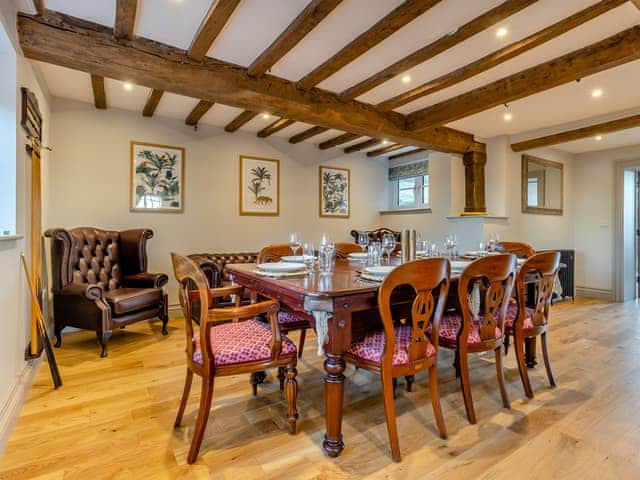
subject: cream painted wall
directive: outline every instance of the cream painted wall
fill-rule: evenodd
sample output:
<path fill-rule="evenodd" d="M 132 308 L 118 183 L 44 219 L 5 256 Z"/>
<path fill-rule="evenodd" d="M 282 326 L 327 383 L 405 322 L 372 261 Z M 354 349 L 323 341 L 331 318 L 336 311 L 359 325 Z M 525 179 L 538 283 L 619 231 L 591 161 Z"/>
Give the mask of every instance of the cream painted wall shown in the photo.
<path fill-rule="evenodd" d="M 360 155 L 342 156 L 333 151 L 334 159 L 310 145 L 295 146 L 282 139 L 262 140 L 251 134 L 237 132 L 233 135 L 214 128 L 201 128 L 197 131 L 177 121 L 155 118 L 147 119 L 138 114 L 115 109 L 99 111 L 89 104 L 55 99 L 53 103 L 51 171 L 47 180 L 51 193 L 45 226 L 67 228 L 90 225 L 113 229 L 148 227 L 154 230 L 155 236 L 149 243 L 149 269 L 170 274 L 170 303 L 177 303 L 169 253 L 255 251 L 269 243 L 287 243 L 290 231 L 299 231 L 304 239 L 317 242 L 324 231 L 337 241 L 349 240 L 351 228 L 366 228 L 381 225 L 379 212 L 386 204 L 386 163 Z M 185 210 L 183 214 L 145 213 L 129 213 L 129 143 L 131 139 L 186 147 Z M 238 210 L 239 154 L 279 159 L 281 180 L 280 217 L 240 216 Z M 318 212 L 318 167 L 319 163 L 351 168 L 351 219 L 320 218 Z"/>

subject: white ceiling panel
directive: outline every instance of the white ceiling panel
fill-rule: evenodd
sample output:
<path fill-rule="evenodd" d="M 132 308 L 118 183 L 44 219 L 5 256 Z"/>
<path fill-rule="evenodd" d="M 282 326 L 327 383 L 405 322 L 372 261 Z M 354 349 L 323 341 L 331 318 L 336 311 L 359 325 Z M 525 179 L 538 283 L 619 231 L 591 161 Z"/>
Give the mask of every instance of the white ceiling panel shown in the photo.
<path fill-rule="evenodd" d="M 86 73 L 42 62 L 34 62 L 37 63 L 47 84 L 51 96 L 86 102 L 93 103 L 93 98 L 90 75 Z"/>
<path fill-rule="evenodd" d="M 46 0 L 45 5 L 47 9 L 58 11 L 62 13 L 80 18 L 107 26 L 113 27 L 115 20 L 115 0 L 108 1 L 102 0 L 98 1 L 78 0 Z"/>
<path fill-rule="evenodd" d="M 640 144 L 640 127 L 602 135 L 602 139 L 598 141 L 593 137 L 582 139 L 553 146 L 553 148 L 573 154 L 589 152 L 616 148 L 620 148 Z"/>
<path fill-rule="evenodd" d="M 201 118 L 200 123 L 222 127 L 226 125 L 242 112 L 242 110 L 237 108 L 219 104 L 216 104 Z M 195 106 L 196 102 L 191 107 Z"/>

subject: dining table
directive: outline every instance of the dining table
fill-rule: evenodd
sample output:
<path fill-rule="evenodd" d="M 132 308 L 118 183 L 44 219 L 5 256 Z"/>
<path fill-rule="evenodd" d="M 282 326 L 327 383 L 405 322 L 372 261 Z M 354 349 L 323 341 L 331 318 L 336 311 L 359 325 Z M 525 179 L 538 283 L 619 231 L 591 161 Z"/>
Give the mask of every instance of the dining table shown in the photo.
<path fill-rule="evenodd" d="M 354 316 L 360 322 L 363 316 L 358 313 L 377 309 L 377 296 L 380 283 L 361 278 L 364 262 L 339 258 L 336 262 L 331 272 L 321 272 L 314 270 L 308 273 L 278 277 L 267 276 L 257 268 L 255 264 L 227 264 L 227 270 L 233 282 L 246 288 L 255 296 L 259 295 L 277 300 L 286 309 L 311 314 L 318 344 L 317 353 L 325 356 L 324 367 L 325 433 L 322 446 L 328 456 L 335 457 L 341 453 L 344 447 L 342 432 L 342 424 L 345 362 L 343 356 L 351 345 L 355 325 Z M 461 274 L 463 262 L 451 262 L 459 268 L 452 269 L 451 279 L 453 284 Z M 399 265 L 402 260 L 398 257 L 390 257 L 391 265 Z"/>

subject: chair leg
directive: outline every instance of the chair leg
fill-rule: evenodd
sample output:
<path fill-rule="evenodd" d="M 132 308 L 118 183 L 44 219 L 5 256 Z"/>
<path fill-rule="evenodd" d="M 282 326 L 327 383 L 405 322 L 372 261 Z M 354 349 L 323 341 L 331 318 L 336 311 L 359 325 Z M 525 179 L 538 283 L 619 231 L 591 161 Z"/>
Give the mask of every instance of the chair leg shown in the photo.
<path fill-rule="evenodd" d="M 297 430 L 296 424 L 298 415 L 296 404 L 298 387 L 296 378 L 297 374 L 297 370 L 294 364 L 288 364 L 285 371 L 286 378 L 285 387 L 285 394 L 287 401 L 288 408 L 287 415 L 291 434 L 295 434 Z"/>
<path fill-rule="evenodd" d="M 547 336 L 547 332 L 543 332 L 541 335 L 541 342 L 543 357 L 547 374 L 551 387 L 554 388 L 556 387 L 556 383 L 552 372 L 548 350 Z"/>
<path fill-rule="evenodd" d="M 460 380 L 466 412 L 468 419 L 471 424 L 475 424 L 477 422 L 475 413 L 470 385 L 469 371 L 468 366 L 468 357 L 466 352 L 460 352 L 458 355 L 458 364 L 460 372 Z"/>
<path fill-rule="evenodd" d="M 397 398 L 397 388 L 398 382 L 397 378 L 393 378 L 392 381 L 393 393 L 393 397 L 394 399 Z"/>
<path fill-rule="evenodd" d="M 430 393 L 434 415 L 439 433 L 440 437 L 443 439 L 447 439 L 447 434 L 440 399 L 437 368 L 435 364 L 429 368 L 429 385 Z"/>
<path fill-rule="evenodd" d="M 167 327 L 169 319 L 168 310 L 168 297 L 165 293 L 162 308 L 162 312 L 160 316 L 160 317 L 162 321 L 162 335 L 168 335 L 168 332 Z"/>
<path fill-rule="evenodd" d="M 298 351 L 298 358 L 302 358 L 304 345 L 305 344 L 306 334 L 307 329 L 303 328 L 300 332 L 300 337 Z"/>
<path fill-rule="evenodd" d="M 510 404 L 506 388 L 504 375 L 503 360 L 503 353 L 502 346 L 499 347 L 494 350 L 495 355 L 495 359 L 496 371 L 501 395 L 504 408 L 510 409 Z"/>
<path fill-rule="evenodd" d="M 514 347 L 520 376 L 525 394 L 529 398 L 534 398 L 534 393 L 531 386 L 526 363 L 524 347 L 524 339 L 514 338 Z"/>
<path fill-rule="evenodd" d="M 57 325 L 57 323 L 54 327 L 54 332 L 56 339 L 55 346 L 56 348 L 60 348 L 62 344 L 62 331 L 64 327 L 63 325 Z"/>
<path fill-rule="evenodd" d="M 407 375 L 406 377 L 405 375 L 406 386 L 407 392 L 412 392 L 412 388 L 413 384 L 415 378 L 414 375 Z"/>
<path fill-rule="evenodd" d="M 505 335 L 504 338 L 504 356 L 506 357 L 508 353 L 510 341 L 510 335 Z"/>
<path fill-rule="evenodd" d="M 214 376 L 207 377 L 209 378 L 202 377 L 202 389 L 199 410 L 191 445 L 188 455 L 187 460 L 189 464 L 194 463 L 197 459 L 205 430 L 208 422 L 213 395 L 214 381 Z"/>
<path fill-rule="evenodd" d="M 250 383 L 252 386 L 252 390 L 253 396 L 257 396 L 257 392 L 258 378 L 256 372 L 254 372 L 250 374 Z"/>
<path fill-rule="evenodd" d="M 397 462 L 401 462 L 401 457 L 398 437 L 394 401 L 394 393 L 393 380 L 390 376 L 383 373 L 381 374 L 386 420 L 393 461 Z"/>
<path fill-rule="evenodd" d="M 283 367 L 279 367 L 278 370 L 278 377 L 280 384 L 280 391 L 282 391 L 284 390 L 285 378 L 285 368 Z"/>
<path fill-rule="evenodd" d="M 187 368 L 185 383 L 181 401 L 179 407 L 177 415 L 174 424 L 174 428 L 180 427 L 182 419 L 186 406 L 192 383 L 193 373 L 191 369 Z"/>
<path fill-rule="evenodd" d="M 103 358 L 107 356 L 107 345 L 108 341 L 112 334 L 112 331 L 108 330 L 110 331 L 100 332 L 96 332 L 96 335 L 100 343 L 101 347 L 101 352 L 100 357 Z"/>

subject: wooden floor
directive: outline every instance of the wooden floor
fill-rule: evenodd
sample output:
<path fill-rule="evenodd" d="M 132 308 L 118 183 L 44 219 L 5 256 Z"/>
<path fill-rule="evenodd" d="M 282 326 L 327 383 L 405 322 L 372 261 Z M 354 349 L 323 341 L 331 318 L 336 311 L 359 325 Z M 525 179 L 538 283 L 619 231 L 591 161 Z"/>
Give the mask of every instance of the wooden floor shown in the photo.
<path fill-rule="evenodd" d="M 479 423 L 473 426 L 467 423 L 458 383 L 453 375 L 451 352 L 441 351 L 440 363 L 442 400 L 449 437 L 446 442 L 437 437 L 424 373 L 417 379 L 413 394 L 400 389 L 396 404 L 403 461 L 398 465 L 391 462 L 378 376 L 347 368 L 344 426 L 345 451 L 337 460 L 325 457 L 320 447 L 323 431 L 322 359 L 314 354 L 315 337 L 307 338 L 307 349 L 299 367 L 299 432 L 295 437 L 286 433 L 285 406 L 272 371 L 257 398 L 252 397 L 247 375 L 217 379 L 213 410 L 197 464 L 189 466 L 185 460 L 195 418 L 200 380 L 196 380 L 182 429 L 174 430 L 172 425 L 184 379 L 184 332 L 180 321 L 172 319 L 169 337 L 161 336 L 159 324 L 139 324 L 113 335 L 108 358 L 100 360 L 94 334 L 87 332 L 67 334 L 57 353 L 65 385 L 58 392 L 51 389 L 46 365 L 42 366 L 0 464 L 0 478 L 84 479 L 121 478 L 144 479 L 181 478 L 277 479 L 300 478 L 335 479 L 360 478 L 534 478 L 623 479 L 640 478 L 640 304 L 610 304 L 584 300 L 553 307 L 550 351 L 559 388 L 550 391 L 541 366 L 530 372 L 536 398 L 525 400 L 512 351 L 507 355 L 506 376 L 513 409 L 503 410 L 490 356 L 472 359 L 472 386 Z"/>

